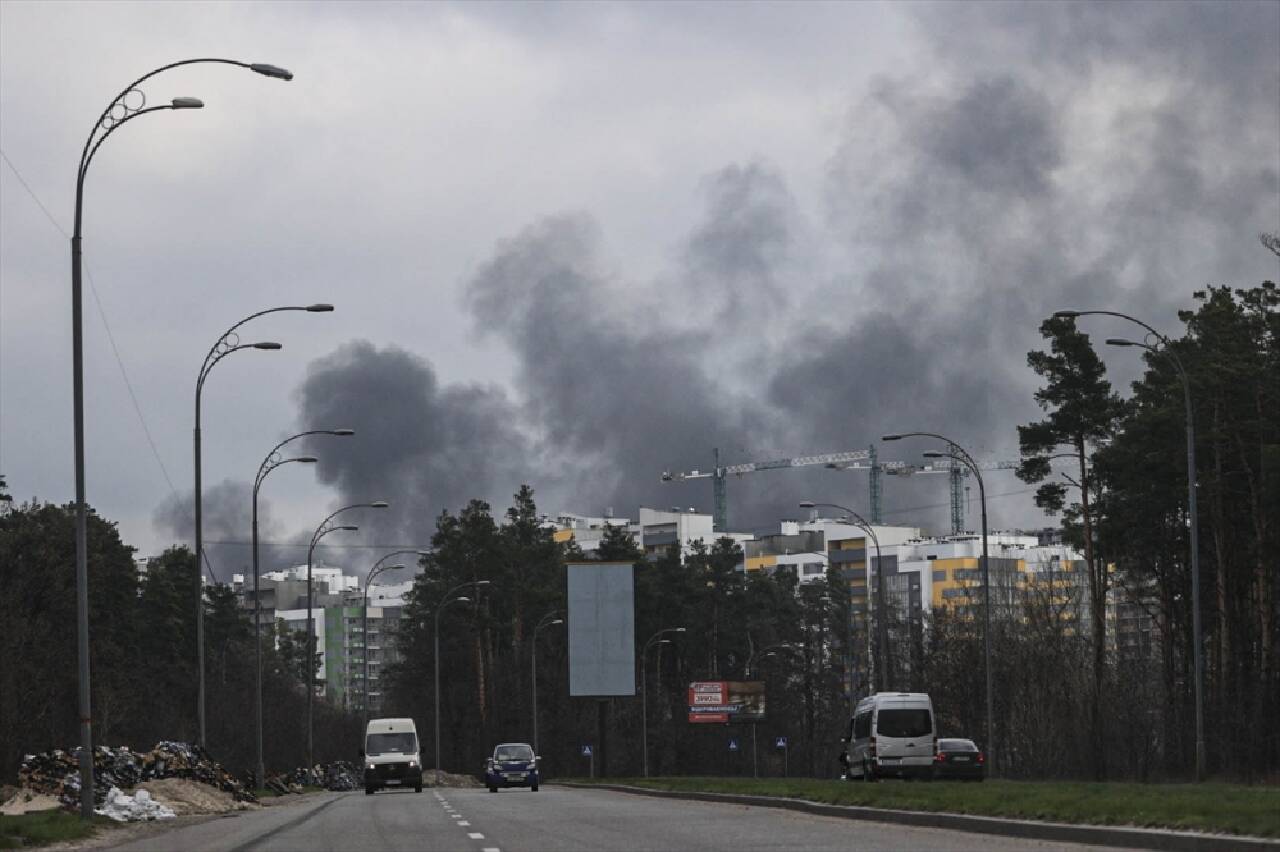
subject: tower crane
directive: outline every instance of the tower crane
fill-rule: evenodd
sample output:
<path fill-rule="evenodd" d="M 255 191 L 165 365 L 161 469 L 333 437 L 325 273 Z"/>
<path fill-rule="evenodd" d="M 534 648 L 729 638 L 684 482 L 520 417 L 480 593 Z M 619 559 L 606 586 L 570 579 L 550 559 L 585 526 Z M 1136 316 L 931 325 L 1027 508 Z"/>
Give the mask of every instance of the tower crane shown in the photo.
<path fill-rule="evenodd" d="M 871 524 L 882 524 L 882 475 L 905 476 L 920 474 L 948 474 L 950 479 L 950 496 L 952 532 L 957 535 L 965 530 L 964 479 L 970 475 L 968 468 L 957 462 L 942 460 L 921 466 L 900 461 L 878 462 L 875 444 L 866 450 L 839 452 L 721 466 L 719 448 L 714 449 L 714 468 L 705 471 L 697 469 L 675 473 L 664 471 L 660 478 L 665 482 L 711 478 L 713 482 L 713 531 L 722 532 L 727 530 L 727 478 L 729 474 L 739 475 L 763 470 L 792 468 L 820 464 L 837 470 L 866 470 L 870 472 Z M 1019 464 L 1013 460 L 978 464 L 979 470 L 1003 470 L 1016 468 Z"/>
<path fill-rule="evenodd" d="M 792 468 L 820 464 L 832 466 L 852 464 L 871 458 L 875 449 L 842 452 L 721 466 L 719 449 L 715 448 L 715 465 L 711 471 L 694 470 L 675 473 L 664 471 L 661 476 L 663 482 L 713 478 L 713 530 L 717 532 L 727 531 L 727 478 L 729 474 L 741 475 L 762 470 Z"/>

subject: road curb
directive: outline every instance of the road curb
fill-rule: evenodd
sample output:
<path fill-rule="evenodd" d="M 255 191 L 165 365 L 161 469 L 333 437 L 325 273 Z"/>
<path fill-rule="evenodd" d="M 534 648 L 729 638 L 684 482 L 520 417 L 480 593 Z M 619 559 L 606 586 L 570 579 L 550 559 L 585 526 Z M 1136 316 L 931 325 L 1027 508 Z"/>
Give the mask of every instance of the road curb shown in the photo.
<path fill-rule="evenodd" d="M 1263 850 L 1280 850 L 1280 843 L 1269 839 L 1218 834 L 1112 826 L 1083 825 L 935 812 L 912 811 L 828 804 L 789 798 L 723 793 L 669 791 L 622 785 L 554 782 L 560 786 L 582 789 L 602 789 L 617 792 L 656 797 L 776 808 L 834 817 L 997 835 L 1015 838 L 1185 852 L 1259 852 Z"/>

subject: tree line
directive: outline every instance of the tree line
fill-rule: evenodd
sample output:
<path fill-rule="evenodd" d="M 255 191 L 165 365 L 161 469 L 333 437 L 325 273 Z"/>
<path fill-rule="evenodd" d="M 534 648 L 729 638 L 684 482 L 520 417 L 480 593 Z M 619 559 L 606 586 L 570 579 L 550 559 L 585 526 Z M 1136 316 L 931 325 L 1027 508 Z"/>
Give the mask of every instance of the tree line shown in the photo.
<path fill-rule="evenodd" d="M 1062 518 L 1063 537 L 1084 555 L 1083 578 L 1007 589 L 993 632 L 995 764 L 1010 777 L 1170 779 L 1191 777 L 1195 762 L 1192 600 L 1182 383 L 1158 340 L 1129 396 L 1115 392 L 1080 318 L 1052 317 L 1040 327 L 1048 347 L 1027 357 L 1044 384 L 1036 394 L 1046 416 L 1019 428 L 1023 480 L 1038 485 L 1037 504 Z M 434 764 L 435 670 L 440 669 L 441 766 L 473 774 L 496 742 L 533 740 L 532 680 L 536 653 L 539 745 L 549 775 L 584 775 L 583 745 L 592 745 L 599 770 L 637 776 L 643 766 L 640 695 L 599 701 L 568 696 L 568 655 L 564 626 L 533 627 L 566 612 L 565 563 L 588 559 L 572 541 L 560 542 L 541 521 L 531 488 L 525 486 L 500 518 L 480 499 L 438 517 L 430 555 L 423 559 L 398 630 L 399 661 L 387 667 L 384 714 L 416 718 L 427 764 Z M 761 775 L 784 771 L 774 737 L 788 737 L 790 773 L 833 778 L 850 701 L 869 690 L 868 638 L 838 569 L 811 584 L 786 571 L 743 574 L 739 547 L 727 539 L 644 557 L 624 529 L 610 527 L 593 559 L 634 562 L 637 647 L 663 628 L 684 627 L 648 649 L 643 670 L 652 774 L 751 774 L 751 728 L 688 723 L 686 689 L 692 680 L 765 680 L 768 716 L 756 731 Z M 1280 671 L 1276 661 L 1280 426 L 1280 364 L 1274 283 L 1247 289 L 1207 288 L 1180 317 L 1186 329 L 1166 345 L 1189 376 L 1195 423 L 1207 753 L 1211 775 L 1243 779 L 1266 778 L 1280 768 Z M 167 550 L 140 578 L 113 523 L 90 515 L 90 610 L 95 741 L 144 748 L 161 739 L 194 739 L 194 560 L 185 547 Z M 0 519 L 0 754 L 5 779 L 14 777 L 22 752 L 75 745 L 77 734 L 73 507 L 32 504 L 9 507 Z M 979 736 L 986 729 L 981 621 L 968 612 L 940 608 L 921 622 L 892 607 L 885 612 L 892 639 L 884 652 L 889 689 L 930 692 L 943 736 Z M 253 645 L 251 624 L 228 588 L 214 586 L 205 600 L 209 743 L 214 756 L 235 770 L 253 763 Z M 264 643 L 267 767 L 292 768 L 305 760 L 305 670 L 299 637 L 282 635 Z M 352 759 L 359 742 L 359 718 L 317 702 L 317 759 Z M 1120 644 L 1111 605 L 1152 625 L 1136 645 Z M 471 598 L 439 609 L 450 592 Z"/>

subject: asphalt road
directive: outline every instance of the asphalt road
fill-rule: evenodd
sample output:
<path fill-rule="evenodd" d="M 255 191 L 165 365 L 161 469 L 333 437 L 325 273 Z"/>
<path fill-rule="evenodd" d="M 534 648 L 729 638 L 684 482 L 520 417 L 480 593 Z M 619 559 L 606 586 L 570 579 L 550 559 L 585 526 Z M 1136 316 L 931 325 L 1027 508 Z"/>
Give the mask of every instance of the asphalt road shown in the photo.
<path fill-rule="evenodd" d="M 216 850 L 223 852 L 343 852 L 393 850 L 420 852 L 602 852 L 726 850 L 791 850 L 809 852 L 824 850 L 947 850 L 1083 850 L 1093 848 L 817 816 L 776 809 L 653 798 L 612 792 L 544 786 L 538 794 L 520 788 L 490 794 L 484 788 L 381 792 L 369 797 L 362 792 L 318 794 L 290 806 L 242 812 L 195 825 L 181 826 L 112 848 L 125 851 Z"/>

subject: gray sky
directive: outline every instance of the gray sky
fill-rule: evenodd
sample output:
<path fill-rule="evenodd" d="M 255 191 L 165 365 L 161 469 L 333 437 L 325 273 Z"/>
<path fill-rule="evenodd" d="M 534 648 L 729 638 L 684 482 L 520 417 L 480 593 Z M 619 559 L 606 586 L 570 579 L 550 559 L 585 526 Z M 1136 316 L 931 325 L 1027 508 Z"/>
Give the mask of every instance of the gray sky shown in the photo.
<path fill-rule="evenodd" d="M 87 467 L 89 500 L 145 555 L 189 535 L 193 388 L 203 355 L 227 326 L 267 306 L 332 301 L 335 314 L 278 313 L 247 326 L 244 336 L 283 342 L 282 352 L 238 352 L 218 365 L 205 388 L 206 539 L 236 542 L 248 538 L 248 484 L 269 447 L 300 428 L 352 426 L 360 435 L 311 445 L 322 464 L 281 468 L 264 487 L 267 540 L 294 543 L 343 502 L 388 498 L 395 505 L 347 540 L 367 545 L 426 544 L 439 512 L 483 496 L 501 513 L 521 481 L 534 486 L 541 510 L 634 515 L 637 505 L 711 507 L 711 484 L 660 485 L 661 470 L 710 466 L 713 446 L 731 463 L 865 447 L 886 430 L 943 431 L 986 459 L 1016 458 L 1016 425 L 1038 417 L 1025 352 L 1040 345 L 1038 322 L 1059 307 L 1126 309 L 1167 330 L 1204 284 L 1252 285 L 1278 272 L 1256 233 L 1280 228 L 1280 3 L 776 4 L 3 3 L 0 7 L 0 292 L 0 469 L 17 499 L 72 500 L 69 246 L 12 170 L 70 232 L 77 156 L 95 117 L 128 81 L 163 63 L 204 55 L 276 63 L 296 72 L 289 84 L 219 65 L 180 69 L 147 82 L 150 103 L 197 95 L 206 109 L 149 115 L 115 133 L 92 164 L 85 202 Z M 867 509 L 866 473 L 765 472 L 729 481 L 733 527 L 767 527 L 808 497 Z M 943 477 L 886 482 L 886 520 L 947 529 Z M 994 526 L 1048 524 L 1023 494 L 991 500 Z M 97 309 L 95 290 L 160 458 L 152 453 Z M 210 548 L 219 575 L 244 567 L 244 547 Z M 1138 366 L 1125 352 L 1105 353 L 1122 391 Z M 927 444 L 881 445 L 882 458 L 915 460 Z M 357 569 L 379 555 L 372 547 L 330 554 Z M 990 495 L 1026 488 L 1009 473 L 991 473 Z M 305 554 L 275 547 L 267 565 Z M 1123 331 L 1099 322 L 1097 338 Z"/>

